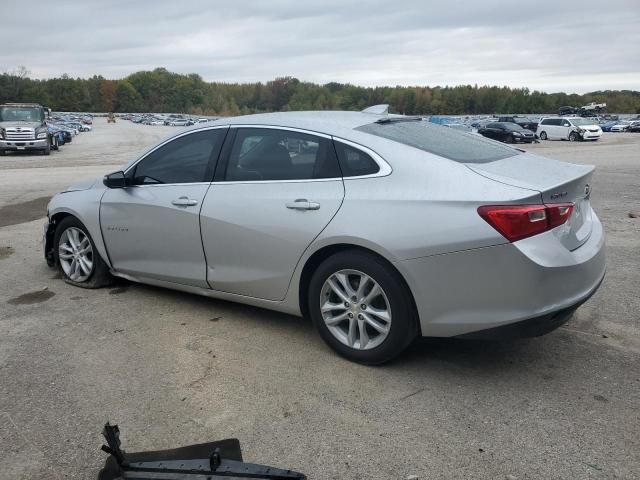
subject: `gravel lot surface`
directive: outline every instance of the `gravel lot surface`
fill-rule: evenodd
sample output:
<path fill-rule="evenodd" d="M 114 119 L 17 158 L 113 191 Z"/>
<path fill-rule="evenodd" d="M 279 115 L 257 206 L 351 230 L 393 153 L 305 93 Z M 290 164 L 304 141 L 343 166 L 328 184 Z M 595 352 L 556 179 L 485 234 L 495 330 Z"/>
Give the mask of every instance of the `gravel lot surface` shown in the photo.
<path fill-rule="evenodd" d="M 45 265 L 41 250 L 41 230 L 47 198 L 70 183 L 110 172 L 177 128 L 135 125 L 121 120 L 113 126 L 98 118 L 93 128 L 50 156 L 13 155 L 0 158 L 0 479 L 94 479 L 106 456 L 100 450 L 102 425 L 108 420 L 121 424 L 124 449 L 134 450 L 167 448 L 230 437 L 239 437 L 247 460 L 298 469 L 313 479 L 403 479 L 415 474 L 421 479 L 580 479 L 639 478 L 640 466 L 640 220 L 628 214 L 640 211 L 640 134 L 607 134 L 597 143 L 546 142 L 524 147 L 536 153 L 573 162 L 597 164 L 591 201 L 607 230 L 608 275 L 599 291 L 567 325 L 542 338 L 499 343 L 423 339 L 391 365 L 372 368 L 349 363 L 330 352 L 306 320 L 254 308 L 151 287 L 124 283 L 96 291 L 73 288 Z"/>

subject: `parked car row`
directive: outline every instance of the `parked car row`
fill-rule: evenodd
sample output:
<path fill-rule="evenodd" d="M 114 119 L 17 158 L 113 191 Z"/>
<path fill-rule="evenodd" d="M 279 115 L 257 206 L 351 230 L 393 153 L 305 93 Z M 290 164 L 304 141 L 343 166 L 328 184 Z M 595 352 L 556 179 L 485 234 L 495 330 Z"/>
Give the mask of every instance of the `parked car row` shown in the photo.
<path fill-rule="evenodd" d="M 620 121 L 615 121 L 607 122 L 601 125 L 602 130 L 606 132 L 640 132 L 640 120 L 624 120 Z"/>
<path fill-rule="evenodd" d="M 47 120 L 47 126 L 50 136 L 51 149 L 58 150 L 62 146 L 73 141 L 73 138 L 83 132 L 87 132 L 92 131 L 93 116 L 89 114 L 80 115 L 70 114 L 60 114 L 52 113 Z"/>
<path fill-rule="evenodd" d="M 597 141 L 601 137 L 603 132 L 640 132 L 640 116 L 624 120 L 619 119 L 619 115 L 589 116 L 581 116 L 575 115 L 541 117 L 536 120 L 523 116 L 514 115 L 506 116 L 478 117 L 461 119 L 460 117 L 441 117 L 435 122 L 440 124 L 453 123 L 471 127 L 476 132 L 486 137 L 509 143 L 516 143 L 540 140 Z M 526 130 L 525 135 L 522 135 L 522 129 Z M 521 128 L 515 128 L 515 124 Z"/>
<path fill-rule="evenodd" d="M 207 124 L 208 122 L 218 119 L 216 118 L 200 118 L 187 116 L 179 114 L 126 114 L 121 116 L 122 119 L 146 125 L 156 125 L 179 126 L 190 126 Z"/>

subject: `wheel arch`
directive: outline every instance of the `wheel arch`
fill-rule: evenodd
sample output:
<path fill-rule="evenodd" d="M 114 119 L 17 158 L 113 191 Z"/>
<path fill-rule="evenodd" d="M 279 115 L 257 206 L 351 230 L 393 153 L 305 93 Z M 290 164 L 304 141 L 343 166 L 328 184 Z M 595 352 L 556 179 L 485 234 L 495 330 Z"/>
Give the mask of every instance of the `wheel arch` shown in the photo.
<path fill-rule="evenodd" d="M 44 235 L 44 249 L 46 262 L 50 267 L 54 267 L 56 264 L 54 252 L 54 242 L 55 232 L 59 223 L 66 217 L 72 217 L 79 218 L 68 211 L 59 211 L 50 216 L 46 231 Z"/>
<path fill-rule="evenodd" d="M 307 258 L 300 274 L 300 280 L 298 283 L 298 299 L 300 311 L 303 317 L 309 318 L 309 309 L 307 293 L 312 275 L 324 260 L 337 253 L 348 250 L 354 250 L 367 253 L 376 257 L 399 276 L 409 295 L 413 310 L 416 316 L 418 327 L 418 335 L 422 335 L 417 307 L 413 293 L 405 277 L 397 267 L 382 254 L 364 246 L 352 243 L 336 243 L 321 247 Z"/>
<path fill-rule="evenodd" d="M 55 266 L 55 262 L 53 252 L 55 231 L 58 225 L 63 219 L 71 216 L 75 218 L 84 225 L 91 237 L 102 260 L 111 268 L 111 263 L 103 241 L 101 229 L 98 222 L 92 222 L 78 211 L 64 206 L 59 206 L 49 211 L 49 220 L 47 230 L 44 235 L 44 248 L 46 261 L 49 266 Z"/>

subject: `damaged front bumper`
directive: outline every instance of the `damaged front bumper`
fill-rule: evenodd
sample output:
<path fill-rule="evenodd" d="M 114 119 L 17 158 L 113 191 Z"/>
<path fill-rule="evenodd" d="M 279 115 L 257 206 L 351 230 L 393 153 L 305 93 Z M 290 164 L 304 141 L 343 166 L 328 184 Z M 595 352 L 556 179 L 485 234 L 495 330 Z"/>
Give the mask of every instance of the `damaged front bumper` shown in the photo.
<path fill-rule="evenodd" d="M 101 448 L 110 455 L 97 480 L 117 480 L 122 479 L 153 480 L 201 480 L 205 479 L 214 480 L 220 478 L 286 480 L 306 480 L 306 475 L 294 471 L 243 462 L 240 444 L 237 439 L 229 439 L 168 450 L 132 453 L 127 453 L 120 449 L 119 426 L 106 423 L 103 433 L 108 445 Z"/>

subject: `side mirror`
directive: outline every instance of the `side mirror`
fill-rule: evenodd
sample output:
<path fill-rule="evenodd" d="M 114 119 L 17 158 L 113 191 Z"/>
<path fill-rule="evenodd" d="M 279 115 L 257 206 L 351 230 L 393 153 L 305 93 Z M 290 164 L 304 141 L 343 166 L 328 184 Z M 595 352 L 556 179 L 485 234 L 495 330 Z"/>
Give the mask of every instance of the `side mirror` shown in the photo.
<path fill-rule="evenodd" d="M 106 187 L 111 188 L 123 188 L 128 186 L 128 180 L 123 171 L 117 171 L 104 176 L 103 183 Z"/>

